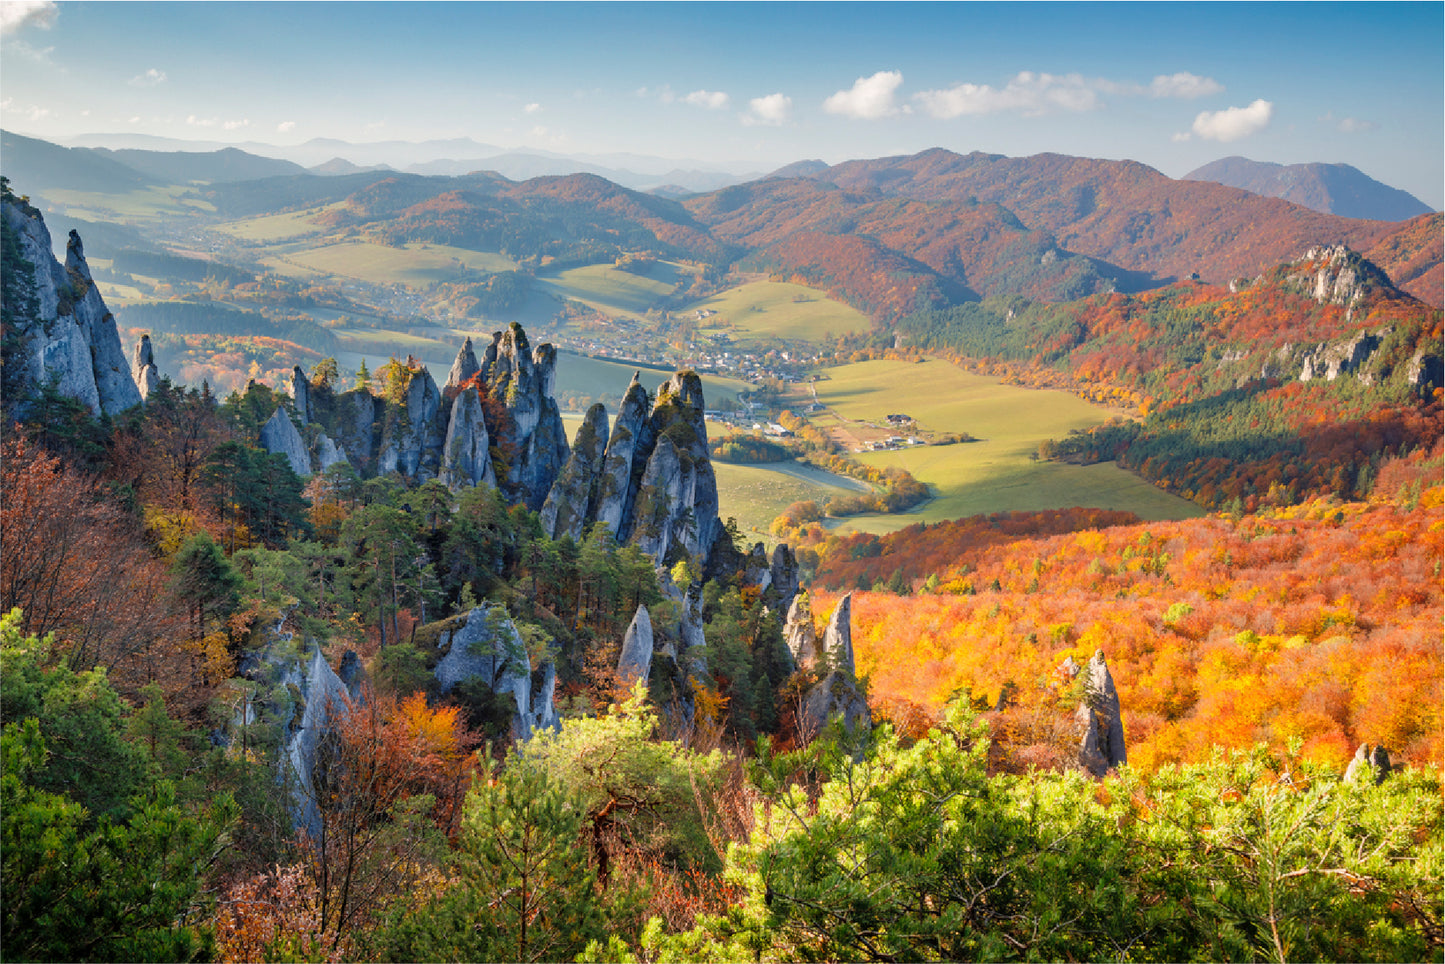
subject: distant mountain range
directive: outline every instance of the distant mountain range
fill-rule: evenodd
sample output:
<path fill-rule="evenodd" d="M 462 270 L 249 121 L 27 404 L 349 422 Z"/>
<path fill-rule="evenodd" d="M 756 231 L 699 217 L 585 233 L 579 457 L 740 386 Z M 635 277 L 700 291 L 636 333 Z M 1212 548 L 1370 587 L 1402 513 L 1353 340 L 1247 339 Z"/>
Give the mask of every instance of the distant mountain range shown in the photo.
<path fill-rule="evenodd" d="M 1287 165 L 1255 161 L 1239 156 L 1231 156 L 1207 164 L 1185 175 L 1183 179 L 1209 181 L 1244 189 L 1263 196 L 1280 198 L 1320 212 L 1356 218 L 1402 221 L 1433 212 L 1431 208 L 1409 193 L 1381 183 L 1348 164 L 1307 163 Z"/>
<path fill-rule="evenodd" d="M 539 176 L 590 172 L 637 191 L 661 188 L 697 193 L 759 177 L 761 172 L 726 170 L 701 161 L 669 159 L 624 153 L 602 155 L 560 154 L 538 150 L 518 151 L 463 138 L 415 142 L 393 141 L 357 143 L 319 137 L 297 145 L 282 146 L 256 142 L 236 144 L 184 140 L 132 134 L 86 134 L 64 140 L 68 147 L 103 150 L 107 153 L 183 153 L 200 157 L 196 152 L 236 151 L 266 159 L 289 161 L 294 170 L 270 173 L 294 173 L 302 169 L 324 174 L 383 169 L 427 175 L 457 176 L 487 170 L 517 181 Z M 208 178 L 198 175 L 184 179 L 239 180 L 231 177 Z"/>
<path fill-rule="evenodd" d="M 599 173 L 557 174 L 569 161 L 520 155 L 509 159 L 528 175 L 520 181 L 494 169 L 460 175 L 368 169 L 333 152 L 313 170 L 231 148 L 205 152 L 70 148 L 0 131 L 0 157 L 17 193 L 59 190 L 124 193 L 154 184 L 187 184 L 222 217 L 239 218 L 326 205 L 328 210 L 312 217 L 318 228 L 351 232 L 381 243 L 430 242 L 504 253 L 523 264 L 593 264 L 627 253 L 646 252 L 790 278 L 823 288 L 884 322 L 916 311 L 1002 294 L 1059 302 L 1106 291 L 1136 291 L 1192 276 L 1220 284 L 1254 277 L 1319 245 L 1344 244 L 1376 261 L 1402 289 L 1437 306 L 1443 301 L 1441 214 L 1426 214 L 1405 223 L 1344 217 L 1206 180 L 1175 180 L 1141 163 L 1043 154 L 1022 158 L 942 150 L 837 164 L 803 160 L 756 180 L 690 194 L 676 172 L 666 172 L 667 186 L 648 194 Z M 321 153 L 338 150 L 337 141 L 314 146 Z M 426 169 L 444 172 L 450 162 L 432 162 Z"/>

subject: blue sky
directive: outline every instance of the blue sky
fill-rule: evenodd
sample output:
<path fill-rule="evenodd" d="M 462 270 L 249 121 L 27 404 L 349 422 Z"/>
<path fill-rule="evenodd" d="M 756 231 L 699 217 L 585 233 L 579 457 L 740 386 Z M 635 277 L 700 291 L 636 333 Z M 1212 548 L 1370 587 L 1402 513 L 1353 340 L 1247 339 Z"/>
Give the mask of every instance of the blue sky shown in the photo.
<path fill-rule="evenodd" d="M 1444 6 L 1440 3 L 1366 4 L 581 3 L 6 3 L 0 4 L 0 122 L 9 130 L 57 140 L 85 133 L 125 131 L 199 140 L 296 144 L 318 136 L 358 142 L 464 137 L 499 146 L 594 154 L 626 152 L 690 160 L 728 169 L 764 171 L 798 159 L 842 160 L 914 152 L 932 147 L 1022 155 L 1044 152 L 1140 160 L 1174 177 L 1227 154 L 1283 163 L 1346 162 L 1439 208 L 1445 198 Z"/>

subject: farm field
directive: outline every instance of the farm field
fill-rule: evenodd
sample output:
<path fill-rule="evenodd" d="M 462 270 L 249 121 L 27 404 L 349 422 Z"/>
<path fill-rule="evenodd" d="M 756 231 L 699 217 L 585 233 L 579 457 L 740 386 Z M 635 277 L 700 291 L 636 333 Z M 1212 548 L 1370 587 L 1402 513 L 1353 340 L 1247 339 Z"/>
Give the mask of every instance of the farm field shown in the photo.
<path fill-rule="evenodd" d="M 235 220 L 216 225 L 216 229 L 242 240 L 267 244 L 278 244 L 324 234 L 328 230 L 317 225 L 313 220 L 317 215 L 340 204 Z"/>
<path fill-rule="evenodd" d="M 771 521 L 790 504 L 800 501 L 825 499 L 832 495 L 846 495 L 868 490 L 863 483 L 802 464 L 789 462 L 760 465 L 739 465 L 713 460 L 713 465 L 719 488 L 719 516 L 724 519 L 734 517 L 749 542 L 762 541 L 770 545 L 777 541 L 767 532 Z"/>
<path fill-rule="evenodd" d="M 540 286 L 562 297 L 583 303 L 606 314 L 640 319 L 656 301 L 672 292 L 679 281 L 685 280 L 685 269 L 670 263 L 657 261 L 645 275 L 623 270 L 609 264 L 584 266 L 538 276 L 537 281 Z"/>
<path fill-rule="evenodd" d="M 710 310 L 717 314 L 707 318 L 699 334 L 727 332 L 738 342 L 760 342 L 775 339 L 806 341 L 827 341 L 841 334 L 867 331 L 872 326 L 866 316 L 846 304 L 829 298 L 819 290 L 800 285 L 776 282 L 749 282 L 688 306 L 685 311 Z"/>
<path fill-rule="evenodd" d="M 893 412 L 911 416 L 923 431 L 969 433 L 980 441 L 943 446 L 922 446 L 856 454 L 856 458 L 869 465 L 902 467 L 933 488 L 937 497 L 907 514 L 853 516 L 839 522 L 841 529 L 881 533 L 894 531 L 921 521 L 931 522 L 1005 510 L 1032 510 L 1078 506 L 1127 510 L 1147 520 L 1182 519 L 1205 514 L 1197 505 L 1162 491 L 1111 463 L 1084 466 L 1037 461 L 1034 457 L 1041 441 L 1104 422 L 1115 413 L 1065 392 L 1033 390 L 1001 384 L 997 378 L 968 374 L 939 359 L 913 363 L 878 360 L 829 369 L 825 379 L 816 383 L 819 400 L 838 416 L 814 419 L 820 427 L 847 426 L 847 419 L 886 425 L 885 417 Z"/>
<path fill-rule="evenodd" d="M 401 248 L 355 241 L 349 241 L 319 247 L 303 248 L 278 257 L 278 270 L 284 270 L 284 265 L 292 265 L 323 274 L 350 277 L 377 284 L 399 284 L 424 287 L 434 282 L 458 281 L 469 271 L 492 273 L 514 269 L 515 263 L 501 254 L 478 252 L 442 245 L 408 244 Z"/>
<path fill-rule="evenodd" d="M 169 222 L 176 218 L 214 211 L 214 207 L 196 196 L 189 187 L 182 185 L 159 185 L 137 189 L 123 194 L 101 193 L 62 189 L 47 189 L 43 194 L 44 198 L 57 208 L 62 209 L 67 217 L 93 221 L 139 222 L 164 219 Z"/>

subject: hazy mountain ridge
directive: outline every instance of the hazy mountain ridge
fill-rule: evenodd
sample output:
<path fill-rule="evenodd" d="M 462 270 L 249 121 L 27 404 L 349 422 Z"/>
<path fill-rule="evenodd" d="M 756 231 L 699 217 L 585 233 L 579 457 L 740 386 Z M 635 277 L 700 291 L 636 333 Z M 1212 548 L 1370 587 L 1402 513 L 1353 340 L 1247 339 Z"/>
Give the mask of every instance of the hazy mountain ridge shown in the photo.
<path fill-rule="evenodd" d="M 1231 156 L 1204 165 L 1184 175 L 1182 180 L 1203 180 L 1240 188 L 1262 196 L 1281 198 L 1320 212 L 1348 217 L 1394 221 L 1404 221 L 1433 212 L 1430 207 L 1409 193 L 1382 183 L 1349 164 L 1309 163 L 1285 165 Z"/>

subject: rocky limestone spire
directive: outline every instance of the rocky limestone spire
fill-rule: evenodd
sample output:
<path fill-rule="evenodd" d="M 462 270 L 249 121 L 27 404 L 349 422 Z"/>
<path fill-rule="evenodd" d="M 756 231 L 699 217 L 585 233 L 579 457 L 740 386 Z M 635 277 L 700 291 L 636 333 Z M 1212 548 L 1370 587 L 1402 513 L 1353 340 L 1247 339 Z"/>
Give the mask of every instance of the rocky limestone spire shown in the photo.
<path fill-rule="evenodd" d="M 440 465 L 444 436 L 438 416 L 441 404 L 441 394 L 428 369 L 423 366 L 411 373 L 401 406 L 386 404 L 377 469 L 378 475 L 396 471 L 410 478 L 422 479 L 435 476 Z"/>
<path fill-rule="evenodd" d="M 784 631 L 785 642 L 797 668 L 806 669 L 812 667 L 817 658 L 817 640 L 809 596 L 805 591 L 794 596 L 787 614 Z"/>
<path fill-rule="evenodd" d="M 588 525 L 596 520 L 598 498 L 609 432 L 606 406 L 597 402 L 588 411 L 576 435 L 569 459 L 552 486 L 541 511 L 541 524 L 550 538 L 560 539 L 565 535 L 576 541 L 580 540 Z"/>
<path fill-rule="evenodd" d="M 559 411 L 550 393 L 555 377 L 555 351 L 549 346 L 541 346 L 534 354 L 521 326 L 514 322 L 500 336 L 483 367 L 491 397 L 504 400 L 511 420 L 511 438 L 516 454 L 510 465 L 505 483 L 519 494 L 522 501 L 531 509 L 540 510 L 553 483 L 568 458 L 569 449 Z"/>
<path fill-rule="evenodd" d="M 855 675 L 853 648 L 851 642 L 851 592 L 843 597 L 831 616 L 823 638 L 821 652 L 827 656 L 834 667 L 851 677 Z"/>
<path fill-rule="evenodd" d="M 302 367 L 298 365 L 293 367 L 292 378 L 292 391 L 293 405 L 304 426 L 313 420 L 310 403 L 310 384 Z"/>
<path fill-rule="evenodd" d="M 149 334 L 143 334 L 135 347 L 133 358 L 133 377 L 143 403 L 159 384 L 159 372 L 154 360 L 153 350 Z"/>
<path fill-rule="evenodd" d="M 1083 700 L 1076 714 L 1081 731 L 1079 758 L 1081 765 L 1094 776 L 1101 777 L 1109 770 L 1128 763 L 1118 695 L 1102 650 L 1097 650 L 1083 670 L 1085 680 Z"/>
<path fill-rule="evenodd" d="M 490 457 L 490 442 L 480 401 L 475 390 L 463 389 L 453 400 L 442 452 L 441 480 L 453 491 L 481 484 L 495 487 L 496 480 Z"/>
<path fill-rule="evenodd" d="M 309 455 L 303 439 L 282 406 L 278 406 L 272 417 L 262 427 L 260 433 L 260 441 L 263 448 L 272 453 L 285 455 L 293 470 L 299 477 L 306 478 L 312 474 Z"/>
<path fill-rule="evenodd" d="M 621 403 L 608 440 L 598 493 L 597 521 L 604 524 L 619 542 L 624 542 L 630 534 L 632 502 L 635 495 L 633 476 L 635 455 L 648 415 L 648 395 L 640 382 L 638 372 L 634 374 Z"/>
<path fill-rule="evenodd" d="M 1388 776 L 1392 769 L 1388 752 L 1385 746 L 1361 743 L 1345 771 L 1344 780 L 1349 783 L 1360 783 L 1370 780 L 1376 785 L 1382 784 Z"/>
<path fill-rule="evenodd" d="M 457 388 L 480 372 L 481 367 L 474 352 L 472 340 L 468 336 L 459 352 L 449 372 L 446 384 L 446 389 L 453 389 Z"/>
<path fill-rule="evenodd" d="M 140 403 L 141 397 L 122 347 L 115 318 L 106 307 L 86 262 L 79 234 L 72 229 L 67 246 L 66 271 L 70 278 L 72 291 L 79 295 L 75 308 L 76 321 L 87 329 L 92 356 L 92 369 L 101 410 L 104 414 L 114 415 Z"/>
<path fill-rule="evenodd" d="M 639 680 L 646 684 L 649 676 L 654 645 L 654 635 L 650 616 L 645 606 L 640 605 L 625 634 L 618 664 L 618 676 L 622 682 L 629 685 L 633 682 Z"/>

